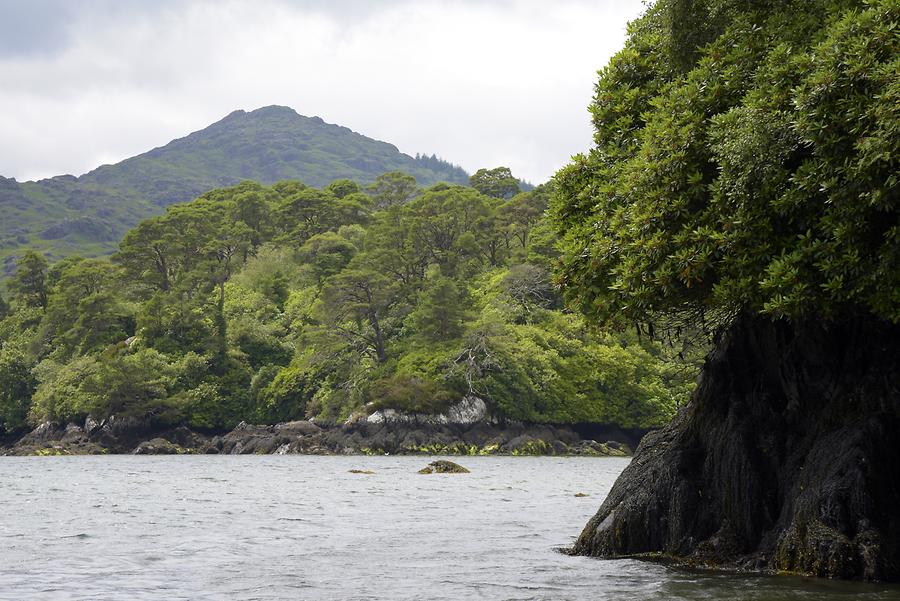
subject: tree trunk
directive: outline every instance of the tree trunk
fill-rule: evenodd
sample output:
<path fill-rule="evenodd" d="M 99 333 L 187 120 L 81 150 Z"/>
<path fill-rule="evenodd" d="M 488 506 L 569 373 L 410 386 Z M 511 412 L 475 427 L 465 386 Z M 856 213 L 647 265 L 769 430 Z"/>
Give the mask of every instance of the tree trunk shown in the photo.
<path fill-rule="evenodd" d="M 900 327 L 866 318 L 844 318 L 830 322 L 791 323 L 743 316 L 724 334 L 705 364 L 693 399 L 668 426 L 645 437 L 633 459 L 576 542 L 573 553 L 602 557 L 662 555 L 696 565 L 787 571 L 846 579 L 899 580 L 900 572 Z"/>
<path fill-rule="evenodd" d="M 370 325 L 373 329 L 374 335 L 374 346 L 378 363 L 384 363 L 387 359 L 385 348 L 383 335 L 377 315 L 376 311 L 370 311 L 368 316 Z"/>

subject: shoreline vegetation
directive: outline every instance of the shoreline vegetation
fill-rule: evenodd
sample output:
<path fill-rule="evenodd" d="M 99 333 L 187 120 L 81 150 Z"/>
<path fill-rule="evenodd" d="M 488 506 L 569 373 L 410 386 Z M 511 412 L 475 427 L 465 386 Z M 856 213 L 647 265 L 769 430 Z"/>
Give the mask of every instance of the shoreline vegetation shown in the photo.
<path fill-rule="evenodd" d="M 524 191 L 507 167 L 476 171 L 467 185 L 438 184 L 422 189 L 411 175 L 387 172 L 366 187 L 342 178 L 319 190 L 293 180 L 267 186 L 247 181 L 168 208 L 164 215 L 145 220 L 125 235 L 116 254 L 106 260 L 69 257 L 52 264 L 34 250 L 24 253 L 7 285 L 9 302 L 0 303 L 0 432 L 70 430 L 75 440 L 94 450 L 90 423 L 140 423 L 157 433 L 183 427 L 188 432 L 230 433 L 240 424 L 341 424 L 367 421 L 435 420 L 439 423 L 548 424 L 612 424 L 625 431 L 662 427 L 691 395 L 701 348 L 655 340 L 630 323 L 602 332 L 565 307 L 550 274 L 559 253 L 546 210 L 555 189 L 552 183 Z M 521 432 L 504 437 L 499 430 L 472 442 L 450 432 L 414 436 L 405 448 L 392 434 L 374 442 L 301 442 L 297 448 L 331 452 L 428 448 L 432 452 L 499 452 Z M 579 441 L 569 434 L 548 436 L 536 449 L 509 448 L 509 452 L 609 453 L 601 447 L 569 449 Z M 209 449 L 205 442 L 186 447 Z"/>
<path fill-rule="evenodd" d="M 43 422 L 32 431 L 0 441 L 0 456 L 44 456 L 125 454 L 148 455 L 218 454 L 389 455 L 514 456 L 542 456 L 628 457 L 646 431 L 640 429 L 625 430 L 612 426 L 593 425 L 580 427 L 514 423 L 499 424 L 482 421 L 471 423 L 437 423 L 430 421 L 361 422 L 341 424 L 322 424 L 301 420 L 270 425 L 253 425 L 242 422 L 228 432 L 200 432 L 184 426 L 162 427 L 130 420 L 110 420 L 103 425 L 89 417 L 84 424 Z"/>

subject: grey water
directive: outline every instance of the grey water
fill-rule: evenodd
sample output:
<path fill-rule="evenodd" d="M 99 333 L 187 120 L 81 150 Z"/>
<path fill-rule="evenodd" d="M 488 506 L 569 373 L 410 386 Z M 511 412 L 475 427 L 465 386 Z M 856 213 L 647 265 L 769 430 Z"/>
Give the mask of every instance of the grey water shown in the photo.
<path fill-rule="evenodd" d="M 425 600 L 483 599 L 488 600 L 677 600 L 900 599 L 900 588 L 800 578 L 688 572 L 656 564 L 627 560 L 604 561 L 564 555 L 557 550 L 571 544 L 629 460 L 606 458 L 496 457 L 454 458 L 473 472 L 461 475 L 420 475 L 415 473 L 431 459 L 419 457 L 202 456 L 158 457 L 111 456 L 8 458 L 0 460 L 0 600 L 280 600 L 284 599 Z M 370 475 L 348 473 L 350 468 L 375 471 Z"/>

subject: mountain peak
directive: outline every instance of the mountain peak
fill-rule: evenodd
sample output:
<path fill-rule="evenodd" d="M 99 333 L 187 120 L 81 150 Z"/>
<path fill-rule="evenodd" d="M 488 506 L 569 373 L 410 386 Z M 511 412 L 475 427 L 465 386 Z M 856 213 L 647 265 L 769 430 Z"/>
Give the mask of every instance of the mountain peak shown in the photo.
<path fill-rule="evenodd" d="M 460 168 L 432 156 L 412 157 L 400 152 L 394 145 L 365 136 L 340 125 L 327 123 L 320 117 L 305 117 L 288 106 L 272 105 L 249 110 L 235 110 L 216 123 L 163 146 L 112 165 L 103 165 L 79 177 L 63 176 L 21 184 L 13 180 L 0 180 L 0 204 L 5 212 L 0 224 L 0 262 L 25 245 L 46 251 L 53 259 L 73 254 L 94 255 L 114 251 L 116 239 L 142 218 L 161 213 L 168 204 L 188 201 L 211 189 L 231 185 L 247 179 L 269 184 L 282 180 L 299 180 L 313 187 L 324 187 L 333 180 L 347 178 L 365 185 L 386 171 L 402 171 L 415 177 L 420 185 L 427 186 L 438 182 L 467 183 L 469 175 Z M 92 229 L 72 226 L 82 217 L 92 219 Z"/>
<path fill-rule="evenodd" d="M 277 105 L 268 105 L 270 106 L 261 107 L 249 112 L 248 115 L 257 116 L 279 115 L 296 116 L 301 116 L 292 108 L 287 106 Z"/>

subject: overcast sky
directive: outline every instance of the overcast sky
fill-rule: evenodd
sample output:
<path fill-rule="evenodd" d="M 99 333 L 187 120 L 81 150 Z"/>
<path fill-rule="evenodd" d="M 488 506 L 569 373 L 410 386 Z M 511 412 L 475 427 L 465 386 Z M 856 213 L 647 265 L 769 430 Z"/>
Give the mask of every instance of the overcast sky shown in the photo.
<path fill-rule="evenodd" d="M 209 125 L 234 110 L 279 104 L 394 144 L 407 154 L 434 153 L 469 170 L 500 165 L 510 166 L 516 175 L 536 183 L 544 181 L 573 154 L 588 149 L 592 137 L 587 110 L 597 72 L 624 41 L 626 24 L 644 10 L 641 0 L 256 0 L 252 1 L 110 0 L 0 0 L 0 174 L 22 181 L 66 173 L 81 174 L 101 164 L 117 162 Z"/>

